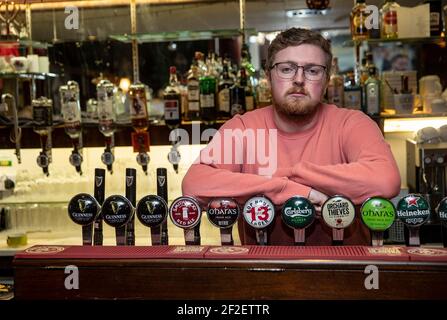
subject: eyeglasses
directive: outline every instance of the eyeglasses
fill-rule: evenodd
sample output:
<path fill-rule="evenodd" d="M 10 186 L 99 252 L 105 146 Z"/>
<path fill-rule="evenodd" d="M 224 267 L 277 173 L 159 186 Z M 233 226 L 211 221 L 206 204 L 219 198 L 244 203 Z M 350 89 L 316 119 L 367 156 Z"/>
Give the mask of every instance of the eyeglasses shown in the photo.
<path fill-rule="evenodd" d="M 322 80 L 326 72 L 326 66 L 310 64 L 308 65 L 300 66 L 292 62 L 279 62 L 274 64 L 269 68 L 271 69 L 275 68 L 278 76 L 283 79 L 290 80 L 295 78 L 299 68 L 302 68 L 305 79 L 311 81 L 318 81 Z"/>

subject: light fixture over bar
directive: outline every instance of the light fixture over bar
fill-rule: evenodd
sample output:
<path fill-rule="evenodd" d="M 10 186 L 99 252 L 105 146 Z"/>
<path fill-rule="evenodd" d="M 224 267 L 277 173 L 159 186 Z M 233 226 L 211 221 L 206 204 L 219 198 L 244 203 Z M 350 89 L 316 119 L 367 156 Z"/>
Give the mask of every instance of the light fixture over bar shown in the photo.
<path fill-rule="evenodd" d="M 305 9 L 298 9 L 288 10 L 287 9 L 286 14 L 288 18 L 307 18 L 319 16 L 324 16 L 330 13 L 330 8 L 324 9 L 325 10 L 320 10 L 304 8 Z"/>
<path fill-rule="evenodd" d="M 95 8 L 104 7 L 125 6 L 129 6 L 130 2 L 129 0 L 88 0 L 80 1 L 52 0 L 16 0 L 15 3 L 20 4 L 22 10 L 24 9 L 26 4 L 30 4 L 33 11 L 36 10 L 64 9 L 66 7 L 70 6 L 74 6 L 80 8 Z M 194 0 L 136 0 L 136 5 L 141 5 L 145 4 L 152 5 L 183 4 L 192 4 L 203 3 L 216 2 L 218 1 Z"/>

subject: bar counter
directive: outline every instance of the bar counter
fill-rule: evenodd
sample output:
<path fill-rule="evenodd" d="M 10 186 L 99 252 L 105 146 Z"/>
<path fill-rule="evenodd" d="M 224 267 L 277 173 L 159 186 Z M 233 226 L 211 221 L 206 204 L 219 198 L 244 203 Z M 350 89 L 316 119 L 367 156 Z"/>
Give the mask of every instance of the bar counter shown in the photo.
<path fill-rule="evenodd" d="M 15 275 L 15 299 L 28 299 L 185 299 L 189 300 L 218 299 L 427 299 L 447 299 L 447 248 L 341 246 L 337 247 L 222 246 L 141 246 L 127 247 L 105 246 L 101 247 L 63 246 L 34 246 L 16 254 L 13 263 Z M 378 289 L 371 288 L 371 274 L 365 270 L 369 266 L 376 266 L 378 271 Z M 77 267 L 78 287 L 65 288 L 76 275 L 72 266 Z"/>

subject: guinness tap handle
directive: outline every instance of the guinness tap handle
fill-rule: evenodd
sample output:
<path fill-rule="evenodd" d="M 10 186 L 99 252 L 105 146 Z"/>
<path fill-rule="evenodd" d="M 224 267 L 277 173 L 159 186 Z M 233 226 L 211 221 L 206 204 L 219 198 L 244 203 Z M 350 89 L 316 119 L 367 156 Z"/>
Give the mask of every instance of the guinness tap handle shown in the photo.
<path fill-rule="evenodd" d="M 136 207 L 136 170 L 132 168 L 126 168 L 126 197 L 131 203 L 133 207 Z M 130 220 L 127 224 L 127 228 L 126 241 L 127 245 L 135 245 L 135 235 L 134 231 L 135 227 L 135 219 L 134 214 Z"/>
<path fill-rule="evenodd" d="M 156 169 L 157 181 L 157 195 L 164 199 L 165 202 L 168 203 L 167 170 L 166 168 L 158 168 Z M 168 245 L 169 243 L 168 236 L 167 219 L 165 219 L 162 224 L 161 227 L 161 244 L 164 245 Z"/>
<path fill-rule="evenodd" d="M 105 198 L 105 170 L 100 168 L 95 168 L 94 191 L 94 196 L 98 203 L 102 206 Z M 94 245 L 103 245 L 103 220 L 102 213 L 100 213 L 94 222 Z"/>

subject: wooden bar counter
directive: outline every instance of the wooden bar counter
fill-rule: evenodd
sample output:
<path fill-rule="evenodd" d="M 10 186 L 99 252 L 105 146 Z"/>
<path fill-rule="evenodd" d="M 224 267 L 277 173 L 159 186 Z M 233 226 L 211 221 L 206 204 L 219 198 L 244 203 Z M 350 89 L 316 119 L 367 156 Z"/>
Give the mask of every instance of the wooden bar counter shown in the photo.
<path fill-rule="evenodd" d="M 257 299 L 447 299 L 447 248 L 375 247 L 350 246 L 328 247 L 233 246 L 229 247 L 195 246 L 112 247 L 52 246 L 35 246 L 16 254 L 13 262 L 15 294 L 15 299 L 182 299 L 193 300 L 216 299 L 242 300 Z"/>

